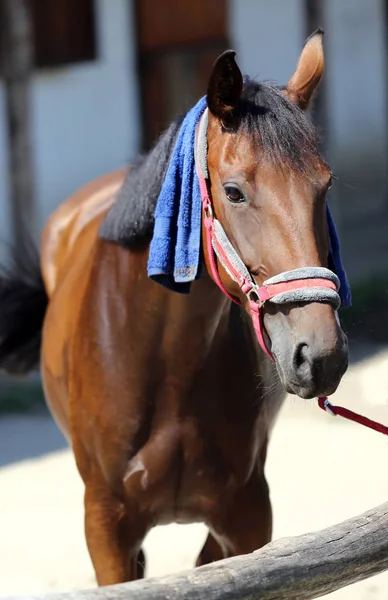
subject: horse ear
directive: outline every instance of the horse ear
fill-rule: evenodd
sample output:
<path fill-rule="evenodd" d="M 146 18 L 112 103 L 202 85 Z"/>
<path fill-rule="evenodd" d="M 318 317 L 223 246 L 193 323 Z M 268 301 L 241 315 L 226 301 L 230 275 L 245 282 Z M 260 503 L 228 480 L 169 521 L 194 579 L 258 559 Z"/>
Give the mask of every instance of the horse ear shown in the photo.
<path fill-rule="evenodd" d="M 219 56 L 213 66 L 209 81 L 207 93 L 207 104 L 209 109 L 212 114 L 221 120 L 223 124 L 227 124 L 234 118 L 243 87 L 243 80 L 241 72 L 234 59 L 236 54 L 233 50 L 228 50 Z"/>
<path fill-rule="evenodd" d="M 322 29 L 317 29 L 306 41 L 301 54 L 299 60 L 296 70 L 289 81 L 285 91 L 288 97 L 294 102 L 303 110 L 308 108 L 314 93 L 323 75 L 324 65 L 323 37 L 324 33 Z"/>

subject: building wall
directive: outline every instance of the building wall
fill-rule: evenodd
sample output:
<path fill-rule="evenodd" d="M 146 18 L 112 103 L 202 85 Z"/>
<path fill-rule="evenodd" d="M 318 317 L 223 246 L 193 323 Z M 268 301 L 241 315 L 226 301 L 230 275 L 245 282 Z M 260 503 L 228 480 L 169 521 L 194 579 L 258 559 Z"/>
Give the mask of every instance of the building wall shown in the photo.
<path fill-rule="evenodd" d="M 374 273 L 388 274 L 388 237 L 387 166 L 388 162 L 387 139 L 387 35 L 385 13 L 385 0 L 326 0 L 322 4 L 322 25 L 325 30 L 325 95 L 327 122 L 323 134 L 326 141 L 325 147 L 329 161 L 338 179 L 330 195 L 330 200 L 339 228 L 346 265 L 352 281 L 363 279 Z M 307 21 L 304 0 L 229 0 L 229 23 L 231 44 L 237 51 L 237 58 L 244 71 L 261 79 L 270 79 L 286 83 L 294 68 L 307 32 Z"/>
<path fill-rule="evenodd" d="M 327 67 L 326 72 L 329 125 L 329 158 L 339 179 L 335 186 L 337 208 L 344 254 L 350 277 L 353 281 L 366 278 L 375 273 L 388 273 L 387 257 L 388 253 L 387 157 L 387 50 L 385 12 L 385 0 L 327 0 L 323 6 L 327 33 L 326 38 Z"/>
<path fill-rule="evenodd" d="M 340 230 L 347 266 L 352 278 L 362 278 L 372 271 L 388 271 L 385 257 L 388 253 L 387 184 L 387 100 L 386 29 L 383 0 L 326 0 L 323 5 L 326 65 L 325 73 L 328 126 L 326 130 L 328 157 L 339 179 L 330 196 Z M 100 174 L 127 163 L 139 148 L 140 136 L 138 86 L 135 58 L 135 37 L 133 7 L 128 0 L 97 0 L 99 57 L 97 61 L 64 68 L 46 70 L 35 75 L 33 86 L 33 118 L 34 156 L 39 230 L 49 214 L 60 202 L 84 183 Z M 306 34 L 305 0 L 229 0 L 229 30 L 230 44 L 237 52 L 237 60 L 243 71 L 251 76 L 286 83 L 295 68 Z M 4 118 L 0 119 L 0 238 L 9 240 L 10 232 L 8 213 L 9 205 L 7 150 Z M 0 83 L 0 117 L 4 112 L 4 94 Z"/>
<path fill-rule="evenodd" d="M 38 212 L 38 229 L 40 229 L 50 212 L 64 199 L 89 180 L 111 170 L 126 164 L 138 150 L 140 133 L 138 113 L 137 82 L 135 60 L 133 14 L 128 0 L 97 0 L 98 59 L 94 62 L 40 71 L 33 78 L 32 111 L 36 196 Z M 7 216 L 8 194 L 8 173 L 5 122 L 0 118 L 0 151 L 3 158 L 0 162 L 0 238 L 9 240 L 9 222 Z M 4 91 L 0 85 L 0 111 L 4 103 Z"/>
<path fill-rule="evenodd" d="M 383 0 L 340 0 L 326 0 L 325 5 L 325 18 L 327 30 L 327 63 L 326 76 L 328 95 L 328 112 L 330 116 L 330 153 L 343 177 L 354 188 L 354 193 L 346 195 L 343 207 L 348 217 L 362 216 L 373 211 L 379 212 L 385 203 L 386 187 L 386 154 L 387 150 L 386 93 L 387 86 L 386 51 L 386 37 Z M 368 192 L 368 203 L 364 202 L 363 195 Z"/>
<path fill-rule="evenodd" d="M 244 73 L 262 80 L 270 80 L 285 84 L 293 73 L 305 38 L 305 25 L 304 0 L 270 0 L 229 0 L 229 30 L 232 47 L 237 51 L 237 61 Z"/>

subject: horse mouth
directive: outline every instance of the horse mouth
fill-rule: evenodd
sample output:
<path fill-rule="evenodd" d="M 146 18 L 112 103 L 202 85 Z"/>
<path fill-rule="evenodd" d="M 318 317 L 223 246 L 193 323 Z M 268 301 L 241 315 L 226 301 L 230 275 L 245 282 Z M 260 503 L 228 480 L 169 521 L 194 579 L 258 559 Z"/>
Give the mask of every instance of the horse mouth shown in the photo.
<path fill-rule="evenodd" d="M 310 386 L 302 385 L 291 382 L 288 381 L 284 386 L 285 391 L 289 394 L 294 395 L 306 400 L 313 399 L 318 397 L 327 396 L 334 394 L 337 389 L 339 385 L 340 381 L 322 386 L 317 386 L 313 384 Z"/>
<path fill-rule="evenodd" d="M 295 377 L 295 373 L 289 372 L 281 366 L 276 359 L 276 367 L 284 389 L 289 394 L 294 395 L 307 400 L 325 396 L 330 396 L 335 393 L 348 367 L 348 362 L 347 360 L 337 364 L 335 369 L 330 373 L 325 373 L 321 371 L 316 372 L 302 378 Z"/>

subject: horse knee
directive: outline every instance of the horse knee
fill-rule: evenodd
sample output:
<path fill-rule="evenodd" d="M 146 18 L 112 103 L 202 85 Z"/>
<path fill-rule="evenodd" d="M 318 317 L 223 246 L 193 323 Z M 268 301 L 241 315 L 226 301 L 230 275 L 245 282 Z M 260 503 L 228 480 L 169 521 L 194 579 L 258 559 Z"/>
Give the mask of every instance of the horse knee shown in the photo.
<path fill-rule="evenodd" d="M 88 548 L 95 570 L 99 585 L 105 585 L 126 582 L 144 577 L 145 567 L 145 556 L 141 548 L 146 531 L 146 523 L 141 519 L 139 514 L 134 509 L 129 515 L 127 506 L 113 495 L 107 486 L 87 484 L 85 491 L 85 531 Z"/>
<path fill-rule="evenodd" d="M 262 547 L 272 540 L 272 510 L 268 486 L 264 476 L 255 477 L 240 489 L 223 514 L 222 519 L 218 520 L 215 529 L 217 538 L 226 549 L 229 556 L 244 554 L 250 553 Z"/>

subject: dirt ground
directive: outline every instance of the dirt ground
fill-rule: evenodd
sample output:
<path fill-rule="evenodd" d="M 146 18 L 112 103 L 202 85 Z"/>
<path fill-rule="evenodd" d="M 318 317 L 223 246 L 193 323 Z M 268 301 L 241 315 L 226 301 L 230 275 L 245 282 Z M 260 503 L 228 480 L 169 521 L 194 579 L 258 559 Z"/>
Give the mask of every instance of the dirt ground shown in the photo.
<path fill-rule="evenodd" d="M 75 468 L 73 459 L 54 423 L 47 417 L 17 417 L 0 419 L 0 595 L 76 589 L 94 586 L 94 578 L 83 535 L 82 485 Z M 353 516 L 388 500 L 388 481 L 386 465 L 388 457 L 388 441 L 386 437 L 319 411 L 314 401 L 307 402 L 291 398 L 286 403 L 273 434 L 268 457 L 267 470 L 274 511 L 274 538 L 314 531 Z M 333 400 L 388 424 L 388 350 L 383 351 L 352 366 Z M 199 525 L 184 526 L 172 525 L 154 529 L 146 540 L 145 548 L 148 559 L 148 575 L 166 574 L 191 567 L 205 537 L 205 528 Z M 388 572 L 327 596 L 337 600 L 386 600 L 388 596 Z"/>

